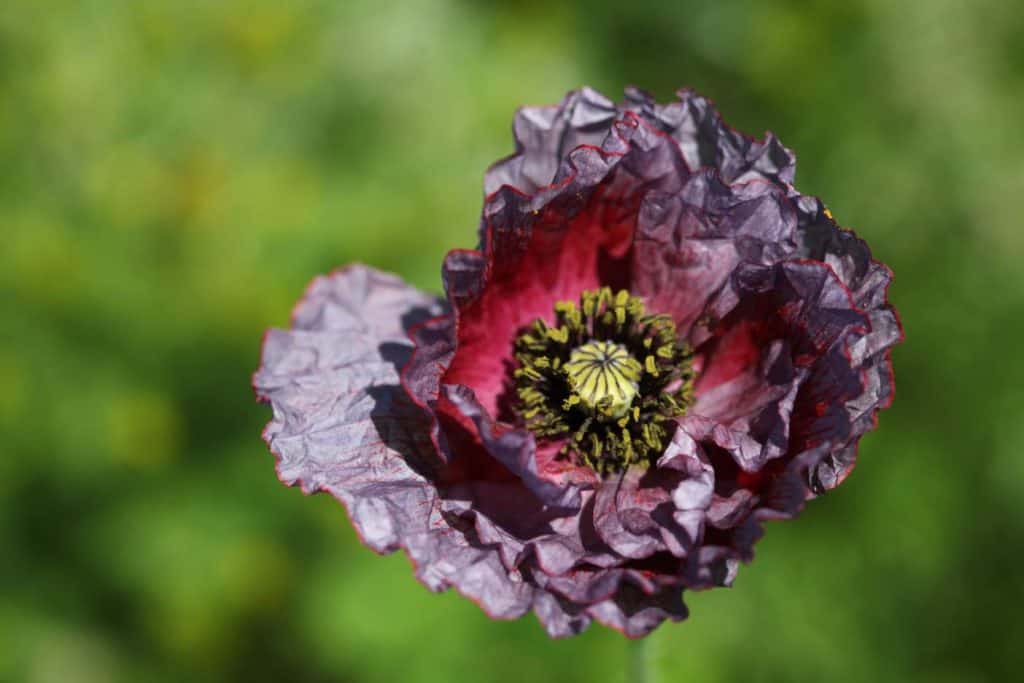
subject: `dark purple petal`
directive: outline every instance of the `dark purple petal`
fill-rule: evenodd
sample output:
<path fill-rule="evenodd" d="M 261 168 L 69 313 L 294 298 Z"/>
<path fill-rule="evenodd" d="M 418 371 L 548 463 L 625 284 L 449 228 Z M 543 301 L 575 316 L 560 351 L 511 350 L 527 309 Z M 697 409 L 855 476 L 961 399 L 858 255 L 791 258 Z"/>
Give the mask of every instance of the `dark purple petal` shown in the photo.
<path fill-rule="evenodd" d="M 487 452 L 510 471 L 523 481 L 527 488 L 545 504 L 558 508 L 578 509 L 580 505 L 580 492 L 577 486 L 566 479 L 554 480 L 550 477 L 541 476 L 536 461 L 536 445 L 533 435 L 525 429 L 506 429 L 498 426 L 484 410 L 468 387 L 460 385 L 444 385 L 442 389 L 443 395 L 461 415 L 469 419 Z M 566 474 L 571 476 L 573 470 L 567 470 Z"/>
<path fill-rule="evenodd" d="M 682 329 L 688 329 L 703 311 L 709 300 L 718 293 L 741 262 L 771 265 L 796 253 L 797 211 L 780 187 L 763 182 L 751 183 L 737 187 L 725 184 L 714 169 L 706 169 L 691 176 L 678 194 L 649 193 L 641 207 L 633 256 L 634 277 L 631 290 L 645 298 L 652 309 L 672 314 Z"/>
<path fill-rule="evenodd" d="M 494 164 L 486 173 L 484 185 L 486 194 L 491 194 L 503 186 L 510 186 L 525 194 L 531 194 L 551 183 L 565 155 L 580 145 L 600 145 L 619 113 L 614 103 L 589 87 L 568 94 L 560 106 L 523 107 L 516 113 L 513 126 L 516 149 L 515 154 Z"/>
<path fill-rule="evenodd" d="M 690 90 L 679 90 L 678 101 L 664 105 L 655 104 L 650 96 L 635 88 L 627 89 L 627 102 L 643 111 L 645 116 L 654 119 L 678 142 L 687 162 L 692 168 L 707 167 L 716 169 L 727 183 L 741 183 L 755 179 L 764 179 L 783 185 L 793 183 L 795 171 L 795 156 L 770 132 L 760 141 L 735 130 L 725 123 L 711 102 Z"/>
<path fill-rule="evenodd" d="M 594 508 L 594 525 L 603 541 L 615 552 L 625 558 L 638 559 L 647 558 L 664 548 L 659 524 L 655 522 L 653 515 L 654 509 L 671 503 L 671 490 L 678 479 L 671 470 L 652 471 L 649 477 L 645 477 L 648 473 L 642 468 L 632 467 L 604 481 L 596 493 Z M 656 478 L 664 481 L 642 482 L 645 478 Z"/>
<path fill-rule="evenodd" d="M 476 547 L 444 519 L 433 478 L 437 464 L 430 440 L 428 416 L 406 396 L 399 384 L 398 368 L 406 362 L 412 347 L 407 335 L 407 326 L 441 311 L 437 300 L 402 283 L 398 278 L 361 266 L 355 266 L 315 280 L 296 309 L 292 330 L 271 330 L 265 339 L 262 363 L 253 380 L 258 397 L 271 405 L 275 413 L 263 436 L 278 459 L 278 473 L 283 483 L 300 486 L 306 494 L 325 490 L 343 503 L 364 543 L 377 552 L 388 553 L 403 547 L 415 564 L 417 577 L 433 590 L 440 591 L 452 586 L 476 601 L 493 617 L 517 618 L 530 608 L 534 589 L 509 575 L 495 551 Z"/>
<path fill-rule="evenodd" d="M 813 261 L 789 261 L 770 266 L 741 265 L 734 273 L 728 292 L 723 293 L 709 307 L 720 320 L 706 346 L 703 373 L 697 384 L 697 402 L 690 414 L 712 419 L 760 444 L 760 451 L 750 460 L 750 449 L 740 448 L 741 460 L 737 463 L 747 471 L 757 471 L 770 459 L 783 456 L 790 448 L 789 424 L 799 393 L 821 357 L 840 339 L 863 334 L 870 324 L 866 315 L 856 308 L 847 290 L 828 267 Z"/>
<path fill-rule="evenodd" d="M 819 200 L 813 197 L 800 197 L 798 203 L 801 256 L 828 263 L 850 291 L 857 306 L 868 314 L 870 321 L 870 330 L 852 342 L 849 354 L 852 367 L 860 370 L 864 378 L 864 391 L 845 405 L 853 425 L 847 443 L 825 456 L 812 471 L 811 486 L 815 493 L 821 493 L 838 485 L 851 471 L 856 460 L 857 444 L 860 437 L 876 425 L 878 411 L 891 405 L 895 391 L 890 356 L 891 348 L 903 340 L 904 333 L 896 311 L 887 301 L 887 292 L 892 280 L 892 272 L 885 265 L 874 260 L 867 244 L 852 232 L 839 227 Z"/>
<path fill-rule="evenodd" d="M 668 588 L 653 596 L 644 595 L 639 589 L 628 587 L 616 595 L 614 599 L 602 601 L 587 610 L 597 621 L 621 632 L 629 638 L 639 638 L 645 636 L 664 621 L 669 620 L 675 622 L 684 620 L 688 615 L 688 611 L 682 599 L 682 591 L 677 588 Z"/>
<path fill-rule="evenodd" d="M 562 638 L 576 635 L 584 631 L 591 624 L 591 617 L 584 612 L 583 608 L 568 602 L 551 593 L 538 590 L 534 603 L 534 611 L 538 619 L 552 638 Z"/>

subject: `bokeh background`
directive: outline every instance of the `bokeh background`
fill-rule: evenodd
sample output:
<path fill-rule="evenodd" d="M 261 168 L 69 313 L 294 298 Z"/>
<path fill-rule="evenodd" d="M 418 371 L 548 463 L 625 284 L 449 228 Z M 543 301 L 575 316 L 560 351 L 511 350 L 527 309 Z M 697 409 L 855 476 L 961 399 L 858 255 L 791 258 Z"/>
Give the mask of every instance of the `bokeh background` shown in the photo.
<path fill-rule="evenodd" d="M 439 262 L 448 248 L 473 246 L 484 167 L 511 151 L 510 120 L 519 103 L 556 103 L 568 89 L 587 83 L 614 95 L 633 82 L 666 99 L 687 84 L 714 98 L 730 123 L 756 134 L 770 128 L 799 154 L 798 187 L 824 197 L 839 221 L 858 230 L 898 275 L 890 296 L 903 314 L 908 340 L 895 354 L 899 389 L 895 405 L 863 443 L 860 466 L 843 487 L 811 505 L 796 523 L 771 524 L 753 565 L 742 569 L 735 588 L 693 595 L 690 621 L 661 627 L 648 642 L 661 681 L 1003 681 L 1024 671 L 1024 453 L 1024 270 L 1024 7 L 1005 0 L 702 2 L 592 0 L 573 3 L 435 0 L 75 1 L 5 0 L 0 17 L 0 681 L 623 681 L 625 639 L 599 626 L 572 641 L 550 642 L 534 619 L 492 623 L 467 599 L 421 588 L 401 554 L 381 559 L 359 544 L 337 502 L 280 486 L 259 433 L 270 411 L 254 403 L 249 382 L 265 327 L 286 325 L 291 306 L 312 276 L 356 259 L 398 273 L 422 288 L 439 290 Z"/>

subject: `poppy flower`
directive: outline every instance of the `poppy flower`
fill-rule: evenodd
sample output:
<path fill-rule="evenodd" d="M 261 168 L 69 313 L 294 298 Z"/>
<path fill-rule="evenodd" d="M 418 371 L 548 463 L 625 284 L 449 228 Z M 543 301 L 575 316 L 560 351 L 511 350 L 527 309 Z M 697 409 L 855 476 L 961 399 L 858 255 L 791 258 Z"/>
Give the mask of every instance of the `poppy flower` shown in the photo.
<path fill-rule="evenodd" d="M 855 234 L 838 226 L 822 202 L 793 188 L 795 156 L 770 133 L 758 141 L 727 127 L 709 101 L 686 89 L 664 106 L 634 88 L 617 104 L 588 88 L 570 93 L 559 106 L 521 108 L 514 120 L 516 152 L 487 170 L 478 249 L 451 251 L 442 267 L 445 296 L 439 299 L 378 270 L 356 264 L 314 280 L 294 311 L 291 328 L 268 331 L 253 386 L 274 413 L 264 433 L 283 483 L 330 493 L 344 504 L 365 545 L 378 552 L 406 551 L 421 582 L 436 592 L 453 586 L 495 618 L 517 618 L 532 609 L 552 637 L 575 635 L 596 620 L 635 638 L 665 621 L 686 618 L 683 591 L 731 585 L 740 563 L 750 561 L 765 520 L 793 518 L 810 499 L 841 484 L 855 464 L 858 441 L 894 397 L 889 349 L 903 337 L 896 313 L 885 297 L 892 274 Z"/>

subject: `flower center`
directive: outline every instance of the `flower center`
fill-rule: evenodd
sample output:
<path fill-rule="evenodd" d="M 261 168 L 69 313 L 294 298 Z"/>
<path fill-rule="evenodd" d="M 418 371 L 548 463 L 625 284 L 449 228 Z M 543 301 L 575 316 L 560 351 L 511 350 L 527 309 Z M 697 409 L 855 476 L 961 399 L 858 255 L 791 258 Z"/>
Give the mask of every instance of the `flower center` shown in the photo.
<path fill-rule="evenodd" d="M 564 366 L 569 386 L 585 407 L 595 413 L 612 417 L 620 417 L 628 410 L 639 389 L 638 381 L 643 369 L 622 344 L 606 341 L 590 341 L 572 350 L 568 361 Z"/>
<path fill-rule="evenodd" d="M 601 474 L 618 471 L 634 463 L 651 463 L 665 450 L 675 428 L 675 419 L 686 411 L 692 401 L 692 355 L 687 345 L 677 338 L 674 322 L 666 315 L 647 315 L 642 301 L 625 290 L 614 293 L 608 288 L 582 292 L 579 303 L 566 301 L 555 304 L 555 325 L 549 325 L 542 319 L 535 320 L 515 341 L 515 355 L 519 365 L 514 374 L 518 414 L 525 424 L 539 439 L 564 440 L 563 453 L 571 454 Z"/>

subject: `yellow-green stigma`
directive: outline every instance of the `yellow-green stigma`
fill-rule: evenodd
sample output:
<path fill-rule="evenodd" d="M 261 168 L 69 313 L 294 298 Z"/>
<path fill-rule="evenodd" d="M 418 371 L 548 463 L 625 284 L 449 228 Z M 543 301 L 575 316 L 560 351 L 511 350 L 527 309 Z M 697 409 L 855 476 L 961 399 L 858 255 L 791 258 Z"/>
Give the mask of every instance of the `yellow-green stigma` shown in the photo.
<path fill-rule="evenodd" d="M 585 407 L 597 413 L 612 417 L 621 417 L 630 407 L 639 389 L 638 381 L 643 370 L 642 366 L 632 357 L 623 345 L 607 341 L 591 341 L 572 350 L 568 361 L 564 367 L 569 386 Z"/>
<path fill-rule="evenodd" d="M 683 414 L 692 402 L 692 355 L 686 344 L 677 339 L 674 322 L 666 315 L 648 315 L 641 300 L 624 290 L 614 293 L 608 288 L 583 292 L 578 303 L 569 301 L 556 303 L 554 326 L 538 318 L 515 341 L 515 354 L 519 366 L 514 373 L 518 415 L 538 439 L 564 440 L 563 454 L 572 455 L 602 474 L 619 471 L 630 465 L 652 463 L 665 449 L 675 427 L 675 418 Z"/>

